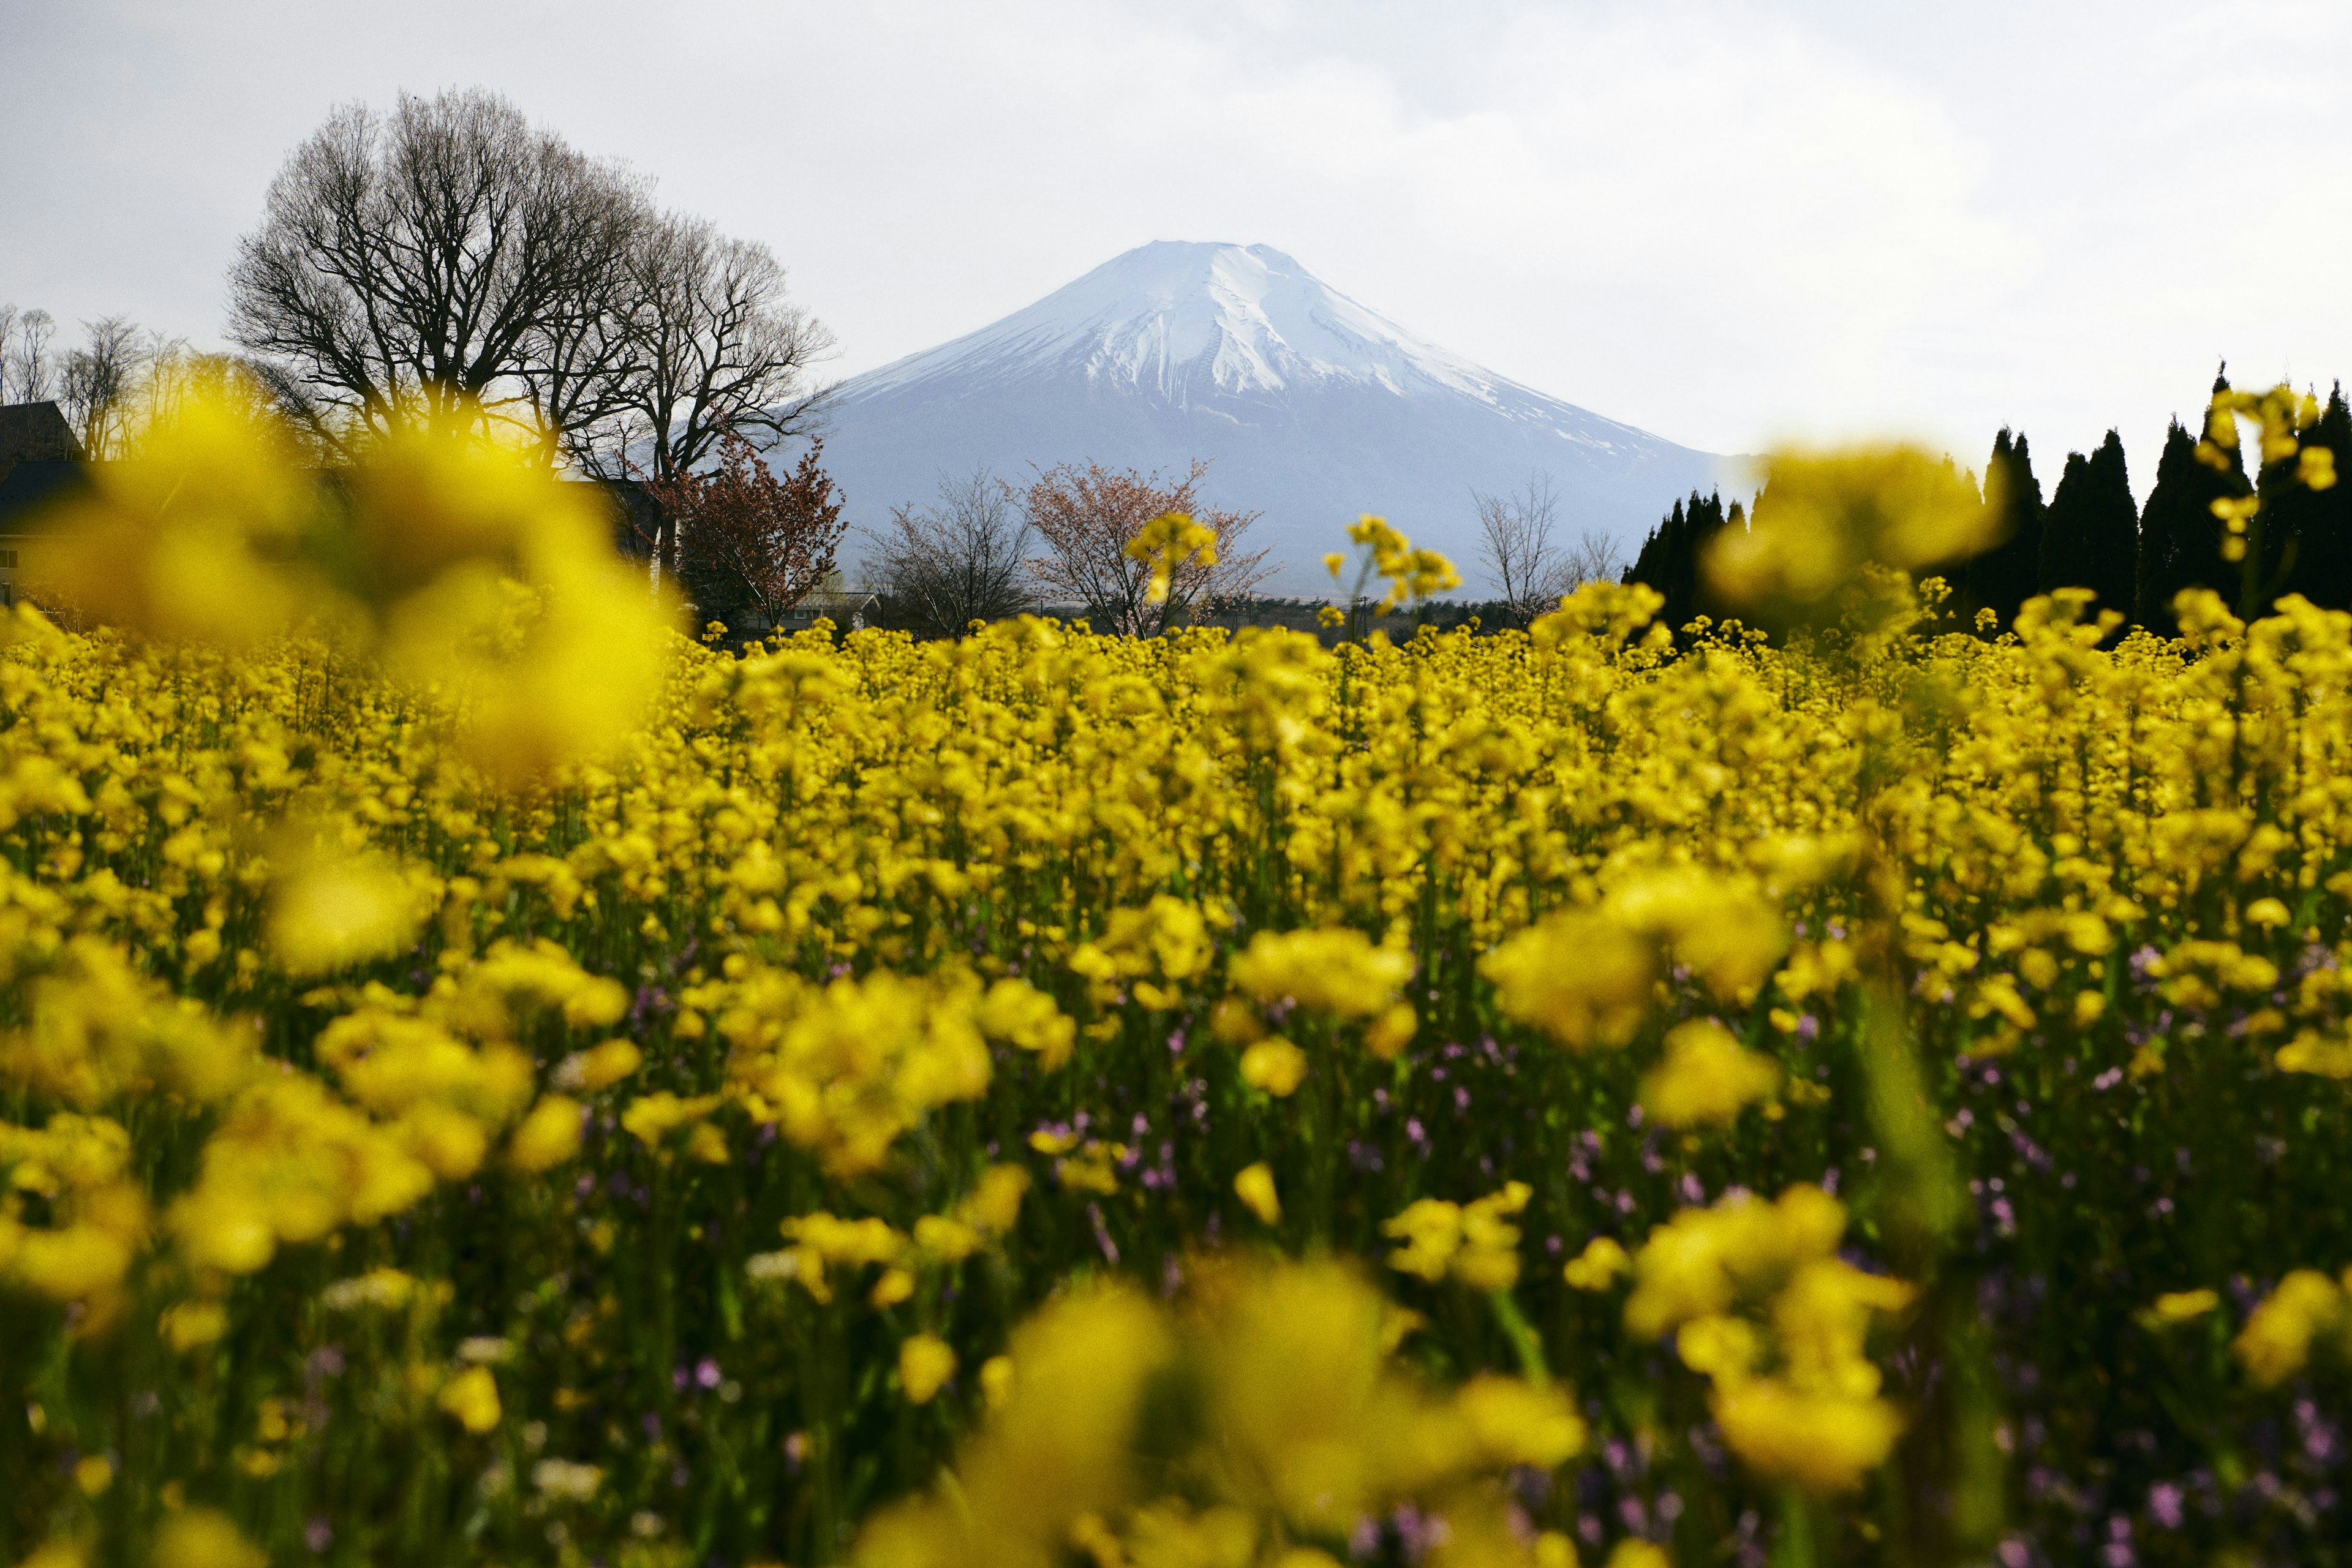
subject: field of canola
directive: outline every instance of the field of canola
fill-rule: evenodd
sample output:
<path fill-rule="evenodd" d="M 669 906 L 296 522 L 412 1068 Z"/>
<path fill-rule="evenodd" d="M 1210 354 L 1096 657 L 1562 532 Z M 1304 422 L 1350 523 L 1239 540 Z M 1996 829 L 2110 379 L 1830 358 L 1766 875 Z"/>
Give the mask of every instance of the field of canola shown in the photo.
<path fill-rule="evenodd" d="M 600 676 L 594 629 L 562 634 L 488 730 L 400 672 L 396 605 L 371 663 L 302 634 L 225 649 L 12 619 L 0 679 L 0 1563 L 220 1568 L 303 1563 L 1227 1565 L 2347 1563 L 2347 1085 L 2352 1057 L 2352 619 L 2292 602 L 2249 629 L 2206 595 L 2179 643 L 2106 639 L 2079 599 L 2037 600 L 2002 640 L 1927 635 L 1906 615 L 1774 646 L 1732 632 L 1676 651 L 1646 589 L 1598 585 L 1524 632 L 1323 646 L 1279 630 L 1123 640 L 1025 619 L 946 644 L 819 630 L 740 658 L 667 634 L 647 714 L 591 762 L 510 740 Z M 432 462 L 399 495 L 408 521 L 485 481 Z M 215 473 L 216 529 L 263 504 Z M 120 495 L 121 560 L 155 545 Z"/>

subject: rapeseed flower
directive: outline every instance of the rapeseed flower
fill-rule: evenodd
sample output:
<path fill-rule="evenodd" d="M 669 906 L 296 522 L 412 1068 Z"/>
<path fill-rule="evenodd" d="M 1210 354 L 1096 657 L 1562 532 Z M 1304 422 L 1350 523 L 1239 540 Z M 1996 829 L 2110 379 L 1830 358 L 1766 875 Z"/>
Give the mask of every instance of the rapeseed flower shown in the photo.
<path fill-rule="evenodd" d="M 1235 1176 L 1233 1185 L 1234 1192 L 1247 1208 L 1265 1225 L 1273 1226 L 1279 1224 L 1282 1212 L 1276 1182 L 1270 1168 L 1262 1161 L 1245 1168 Z"/>
<path fill-rule="evenodd" d="M 1413 968 L 1410 953 L 1375 944 L 1360 931 L 1340 928 L 1255 933 L 1247 948 L 1231 961 L 1230 972 L 1236 987 L 1263 1003 L 1292 1002 L 1308 1012 L 1341 1019 L 1363 1018 L 1387 1013 Z"/>
<path fill-rule="evenodd" d="M 2316 1269 L 2296 1269 L 2288 1273 L 2248 1317 L 2231 1347 L 2236 1356 L 2256 1384 L 2270 1387 L 2303 1372 L 2315 1345 L 2344 1334 L 2352 1315 L 2343 1286 Z"/>
<path fill-rule="evenodd" d="M 1665 1037 L 1664 1059 L 1642 1080 L 1641 1103 L 1663 1125 L 1676 1129 L 1731 1122 L 1747 1105 L 1769 1097 L 1782 1079 L 1779 1064 L 1769 1057 L 1744 1049 L 1727 1028 L 1713 1019 L 1695 1019 L 1678 1026 Z"/>

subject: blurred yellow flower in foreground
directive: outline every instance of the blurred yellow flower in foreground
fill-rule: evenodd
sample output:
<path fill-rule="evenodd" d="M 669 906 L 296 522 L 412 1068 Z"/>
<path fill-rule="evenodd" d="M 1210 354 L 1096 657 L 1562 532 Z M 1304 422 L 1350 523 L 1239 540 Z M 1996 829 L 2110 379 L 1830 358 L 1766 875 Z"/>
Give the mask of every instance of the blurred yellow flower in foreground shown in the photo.
<path fill-rule="evenodd" d="M 387 956 L 409 946 L 442 893 L 436 879 L 427 875 L 409 876 L 393 857 L 360 847 L 366 839 L 355 834 L 358 844 L 323 843 L 307 837 L 289 844 L 271 909 L 268 933 L 271 948 L 291 973 L 311 975 L 349 963 Z"/>
<path fill-rule="evenodd" d="M 437 1396 L 438 1405 L 469 1432 L 479 1435 L 494 1428 L 501 1418 L 502 1410 L 494 1376 L 487 1367 L 477 1365 L 457 1374 L 444 1384 Z"/>
<path fill-rule="evenodd" d="M 1748 530 L 1720 534 L 1703 564 L 1710 583 L 1726 600 L 1738 606 L 1813 604 L 1853 580 L 1866 562 L 1907 572 L 1963 558 L 1999 542 L 1990 533 L 1994 516 L 1947 459 L 1900 446 L 1832 453 L 1788 452 L 1772 458 Z"/>
<path fill-rule="evenodd" d="M 2218 1292 L 2210 1289 L 2199 1289 L 2187 1291 L 2167 1293 L 2158 1297 L 2146 1316 L 2156 1326 L 2168 1326 L 2194 1321 L 2217 1310 L 2221 1300 Z"/>
<path fill-rule="evenodd" d="M 1246 1563 L 1280 1541 L 1342 1535 L 1359 1521 L 1410 1502 L 1444 1527 L 1442 1538 L 1481 1547 L 1475 1560 L 1530 1567 L 1562 1559 L 1514 1534 L 1497 1480 L 1512 1466 L 1558 1467 L 1583 1447 L 1587 1429 L 1566 1392 L 1492 1375 L 1475 1378 L 1451 1395 L 1427 1388 L 1390 1357 L 1394 1311 L 1361 1278 L 1338 1264 L 1251 1266 L 1202 1262 L 1174 1312 L 1122 1286 L 1081 1290 L 1046 1307 L 1016 1331 L 1004 1370 L 983 1369 L 990 1413 L 939 1493 L 887 1508 L 859 1536 L 854 1561 L 881 1568 L 943 1568 L 961 1563 L 1053 1563 L 1075 1548 L 1099 1562 Z"/>
<path fill-rule="evenodd" d="M 928 1404 L 954 1373 L 957 1364 L 956 1353 L 945 1342 L 930 1334 L 918 1334 L 901 1342 L 898 1353 L 898 1366 L 901 1386 L 906 1398 L 914 1405 Z"/>
<path fill-rule="evenodd" d="M 1672 1560 L 1664 1549 L 1653 1542 L 1634 1537 L 1628 1537 L 1619 1542 L 1612 1551 L 1604 1568 L 1673 1568 Z"/>
<path fill-rule="evenodd" d="M 1514 935 L 1480 961 L 1479 972 L 1494 985 L 1498 1007 L 1510 1017 L 1538 1026 L 1571 1049 L 1626 1045 L 1647 1016 L 1659 967 L 1652 942 L 1593 910 L 1558 910 Z"/>
<path fill-rule="evenodd" d="M 1770 1057 L 1744 1049 L 1727 1028 L 1714 1019 L 1693 1019 L 1668 1032 L 1661 1064 L 1643 1078 L 1639 1096 L 1645 1110 L 1664 1126 L 1678 1129 L 1731 1122 L 1747 1105 L 1771 1096 L 1782 1077 L 1779 1063 Z"/>
<path fill-rule="evenodd" d="M 1363 1018 L 1385 1012 L 1413 971 L 1412 956 L 1402 949 L 1378 945 L 1359 930 L 1332 928 L 1255 932 L 1246 949 L 1232 960 L 1229 972 L 1236 987 L 1265 1004 L 1289 999 L 1308 1012 L 1341 1018 Z"/>
<path fill-rule="evenodd" d="M 515 1129 L 508 1146 L 509 1163 L 527 1173 L 542 1173 L 576 1156 L 581 1146 L 583 1109 L 579 1102 L 561 1095 L 551 1095 L 535 1104 Z"/>
<path fill-rule="evenodd" d="M 676 616 L 644 577 L 614 554 L 603 497 L 590 485 L 560 482 L 532 453 L 499 446 L 447 421 L 408 425 L 362 451 L 331 491 L 302 468 L 288 433 L 244 399 L 199 395 L 128 458 L 96 470 L 91 496 L 67 508 L 54 542 L 38 562 L 37 593 L 99 620 L 160 638 L 241 647 L 310 623 L 362 652 L 442 707 L 461 752 L 501 783 L 523 784 L 614 746 L 641 719 L 661 679 Z"/>
<path fill-rule="evenodd" d="M 1810 1491 L 1820 1493 L 1851 1490 L 1887 1458 L 1904 1426 L 1900 1415 L 1885 1401 L 1804 1392 L 1774 1379 L 1740 1382 L 1720 1390 L 1709 1405 L 1727 1442 L 1745 1463 L 1765 1476 L 1790 1480 Z"/>
<path fill-rule="evenodd" d="M 1631 1273 L 1633 1269 L 1632 1259 L 1620 1243 L 1609 1237 L 1598 1237 L 1591 1240 L 1580 1253 L 1563 1267 L 1563 1278 L 1572 1288 L 1588 1292 L 1598 1292 L 1608 1289 L 1616 1279 Z"/>
<path fill-rule="evenodd" d="M 1654 1230 L 1633 1260 L 1637 1283 L 1623 1313 L 1628 1329 L 1647 1339 L 1675 1332 L 1682 1361 L 1712 1383 L 1710 1405 L 1732 1450 L 1753 1470 L 1819 1493 L 1852 1489 L 1885 1459 L 1903 1427 L 1898 1411 L 1877 1396 L 1882 1377 L 1864 1348 L 1873 1317 L 1900 1310 L 1914 1294 L 1906 1282 L 1862 1272 L 1833 1255 L 1844 1228 L 1844 1207 L 1815 1187 L 1799 1184 L 1771 1205 L 1739 1192 L 1706 1209 L 1685 1209 Z"/>
<path fill-rule="evenodd" d="M 1309 1064 L 1306 1054 L 1292 1042 L 1279 1036 L 1248 1045 L 1242 1053 L 1239 1068 L 1244 1082 L 1279 1100 L 1293 1094 L 1303 1080 Z"/>
<path fill-rule="evenodd" d="M 1234 1178 L 1234 1190 L 1246 1206 L 1266 1226 L 1279 1224 L 1282 1212 L 1275 1179 L 1269 1167 L 1262 1161 L 1245 1168 Z"/>
<path fill-rule="evenodd" d="M 2316 1343 L 2334 1342 L 2341 1351 L 2352 1351 L 2352 1303 L 2343 1284 L 2315 1269 L 2290 1271 L 2248 1317 L 2231 1348 L 2256 1384 L 2273 1387 L 2303 1372 Z"/>
<path fill-rule="evenodd" d="M 307 559 L 320 527 L 321 501 L 315 477 L 302 471 L 297 451 L 282 427 L 226 397 L 197 397 L 125 459 L 92 467 L 90 494 L 63 509 L 52 542 L 34 558 L 31 585 L 37 595 L 102 621 L 168 640 L 244 647 L 285 632 L 308 615 L 337 616 L 341 604 L 323 574 Z"/>
<path fill-rule="evenodd" d="M 167 1515 L 158 1530 L 154 1546 L 155 1568 L 268 1568 L 268 1556 L 246 1540 L 226 1516 L 212 1509 L 192 1508 Z"/>

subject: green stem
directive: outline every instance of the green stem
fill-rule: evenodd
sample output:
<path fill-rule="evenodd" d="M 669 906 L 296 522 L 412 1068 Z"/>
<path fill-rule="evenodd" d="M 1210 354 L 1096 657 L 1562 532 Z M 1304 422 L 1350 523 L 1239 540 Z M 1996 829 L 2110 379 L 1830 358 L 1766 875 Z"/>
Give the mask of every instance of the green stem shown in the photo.
<path fill-rule="evenodd" d="M 1538 1334 L 1521 1311 L 1511 1290 L 1504 1289 L 1489 1292 L 1486 1299 L 1496 1321 L 1512 1345 L 1527 1382 L 1539 1388 L 1549 1387 L 1549 1373 Z"/>
<path fill-rule="evenodd" d="M 1781 1488 L 1779 1501 L 1780 1530 L 1770 1554 L 1770 1568 L 1814 1568 L 1821 1559 L 1819 1537 L 1821 1523 L 1819 1505 L 1793 1485 Z"/>

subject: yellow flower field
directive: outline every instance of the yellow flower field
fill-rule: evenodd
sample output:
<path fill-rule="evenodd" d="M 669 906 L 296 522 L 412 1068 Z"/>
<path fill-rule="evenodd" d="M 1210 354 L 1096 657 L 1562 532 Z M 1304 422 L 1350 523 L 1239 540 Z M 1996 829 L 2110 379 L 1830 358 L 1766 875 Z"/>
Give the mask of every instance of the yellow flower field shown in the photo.
<path fill-rule="evenodd" d="M 227 415 L 201 417 L 93 501 L 60 578 L 114 628 L 75 633 L 19 610 L 0 659 L 0 1561 L 74 1563 L 1063 1564 L 2084 1563 L 2347 1562 L 2345 1100 L 2352 1059 L 2352 617 L 2291 601 L 2248 626 L 2210 595 L 2184 598 L 2182 641 L 2116 636 L 2083 595 L 2036 600 L 1998 641 L 1937 627 L 1931 570 L 1970 526 L 1900 454 L 1791 468 L 1787 539 L 1759 524 L 1731 563 L 1781 635 L 1717 626 L 1678 644 L 1646 588 L 1590 585 L 1527 631 L 1340 642 L 1270 630 L 1125 639 L 1025 618 L 949 644 L 821 628 L 737 658 L 677 635 L 550 480 L 449 441 L 387 453 L 323 523 L 288 459 Z M 1401 590 L 1426 592 L 1441 566 L 1383 529 Z"/>

